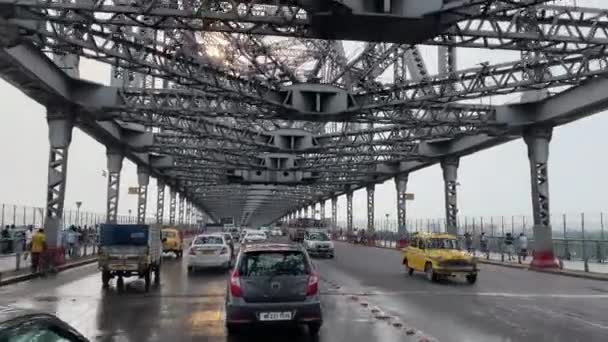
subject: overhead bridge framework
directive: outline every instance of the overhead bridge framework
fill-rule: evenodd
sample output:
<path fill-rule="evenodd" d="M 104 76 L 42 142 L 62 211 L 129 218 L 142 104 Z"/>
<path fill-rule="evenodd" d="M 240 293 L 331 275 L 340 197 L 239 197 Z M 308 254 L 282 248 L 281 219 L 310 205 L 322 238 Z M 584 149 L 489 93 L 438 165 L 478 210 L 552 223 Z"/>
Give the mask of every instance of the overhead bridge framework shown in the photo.
<path fill-rule="evenodd" d="M 337 196 L 346 195 L 347 233 L 353 230 L 353 192 L 366 188 L 368 230 L 374 231 L 375 184 L 395 179 L 399 234 L 406 234 L 406 191 L 409 174 L 438 162 L 444 171 L 446 230 L 454 235 L 458 229 L 458 170 L 460 157 L 522 137 L 528 147 L 535 240 L 534 266 L 556 267 L 551 244 L 548 157 L 552 128 L 604 110 L 607 106 L 608 10 L 561 5 L 541 0 L 356 0 L 246 1 L 242 0 L 124 1 L 0 0 L 0 76 L 47 108 L 50 144 L 46 220 L 50 248 L 57 246 L 66 186 L 68 154 L 73 127 L 78 127 L 108 148 L 107 222 L 117 222 L 123 158 L 133 161 L 138 169 L 138 222 L 146 222 L 149 178 L 156 178 L 156 222 L 185 223 L 204 214 L 210 221 L 232 216 L 240 225 L 258 225 L 318 213 L 324 219 L 327 200 L 331 200 L 331 222 L 337 227 Z M 521 58 L 495 65 L 484 61 L 468 69 L 458 69 L 458 48 L 476 48 L 519 51 Z M 111 65 L 111 85 L 97 84 L 80 78 L 80 57 Z M 494 96 L 521 94 L 521 102 L 497 105 Z M 425 45 L 437 50 L 438 61 L 425 60 L 418 46 Z M 165 189 L 169 187 L 169 218 L 164 218 Z M 429 73 L 428 63 L 436 64 L 437 73 Z"/>

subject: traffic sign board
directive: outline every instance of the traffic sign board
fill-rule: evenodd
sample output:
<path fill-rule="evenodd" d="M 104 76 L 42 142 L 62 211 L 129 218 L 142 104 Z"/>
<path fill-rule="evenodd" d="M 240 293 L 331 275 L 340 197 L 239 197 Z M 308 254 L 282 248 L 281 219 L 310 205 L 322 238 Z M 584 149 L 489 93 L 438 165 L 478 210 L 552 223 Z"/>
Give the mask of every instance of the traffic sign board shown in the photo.
<path fill-rule="evenodd" d="M 139 191 L 139 188 L 137 187 L 129 187 L 128 190 L 128 194 L 133 195 L 137 195 Z"/>
<path fill-rule="evenodd" d="M 407 193 L 405 194 L 406 200 L 414 200 L 415 198 L 414 193 Z"/>

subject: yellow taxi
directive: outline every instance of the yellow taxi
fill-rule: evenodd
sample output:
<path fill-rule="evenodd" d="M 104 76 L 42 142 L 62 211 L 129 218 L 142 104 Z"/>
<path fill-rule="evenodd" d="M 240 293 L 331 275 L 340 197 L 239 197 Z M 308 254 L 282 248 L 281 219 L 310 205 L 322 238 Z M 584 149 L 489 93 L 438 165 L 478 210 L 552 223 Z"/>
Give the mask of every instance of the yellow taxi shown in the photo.
<path fill-rule="evenodd" d="M 464 275 L 468 283 L 473 284 L 476 282 L 478 273 L 477 260 L 474 256 L 459 249 L 457 240 L 455 236 L 447 234 L 423 233 L 415 233 L 411 236 L 409 245 L 403 249 L 402 262 L 405 267 L 408 274 L 412 275 L 414 271 L 420 271 L 425 273 L 429 281 L 435 282 L 442 278 L 452 277 L 460 275 Z"/>
<path fill-rule="evenodd" d="M 164 228 L 161 230 L 161 234 L 163 246 L 163 252 L 166 253 L 171 252 L 175 254 L 177 258 L 181 257 L 183 253 L 183 243 L 182 239 L 181 234 L 178 229 L 172 228 Z"/>

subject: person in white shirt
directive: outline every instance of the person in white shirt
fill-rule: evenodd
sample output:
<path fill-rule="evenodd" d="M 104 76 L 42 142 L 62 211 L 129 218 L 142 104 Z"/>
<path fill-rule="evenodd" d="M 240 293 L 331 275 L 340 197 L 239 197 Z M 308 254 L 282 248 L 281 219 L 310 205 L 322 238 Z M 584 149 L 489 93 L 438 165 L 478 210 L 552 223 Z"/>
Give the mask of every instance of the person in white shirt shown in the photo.
<path fill-rule="evenodd" d="M 528 240 L 525 234 L 522 232 L 520 234 L 518 243 L 520 252 L 519 254 L 523 259 L 525 261 L 527 256 Z"/>
<path fill-rule="evenodd" d="M 31 249 L 31 245 L 33 233 L 33 226 L 30 225 L 28 228 L 25 232 L 25 249 L 23 255 L 25 260 L 27 259 Z"/>

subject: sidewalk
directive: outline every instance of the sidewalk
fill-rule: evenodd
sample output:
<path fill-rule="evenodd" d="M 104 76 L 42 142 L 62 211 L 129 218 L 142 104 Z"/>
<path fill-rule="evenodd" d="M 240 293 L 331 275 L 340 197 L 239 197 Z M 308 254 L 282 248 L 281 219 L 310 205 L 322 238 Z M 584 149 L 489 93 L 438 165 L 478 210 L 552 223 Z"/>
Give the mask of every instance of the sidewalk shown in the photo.
<path fill-rule="evenodd" d="M 8 272 L 13 272 L 17 271 L 17 255 L 13 253 L 11 254 L 4 254 L 0 255 L 0 273 L 4 274 Z M 19 270 L 25 269 L 29 269 L 31 266 L 31 258 L 28 254 L 28 259 L 24 259 L 24 254 L 21 253 L 19 260 Z M 85 257 L 85 247 L 86 249 L 86 256 L 93 254 L 93 246 L 80 246 L 80 256 L 72 259 L 77 260 Z M 66 256 L 66 260 L 69 262 L 72 258 Z"/>
<path fill-rule="evenodd" d="M 19 270 L 11 270 L 4 272 L 0 272 L 0 286 L 12 284 L 36 278 L 40 276 L 40 275 L 36 273 L 32 273 L 29 268 L 22 268 Z M 95 262 L 97 259 L 97 255 L 90 255 L 90 256 L 72 259 L 73 260 L 68 259 L 65 264 L 58 267 L 58 272 L 70 269 L 76 267 L 81 266 Z"/>

